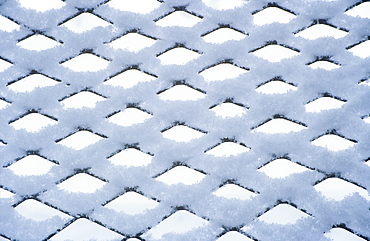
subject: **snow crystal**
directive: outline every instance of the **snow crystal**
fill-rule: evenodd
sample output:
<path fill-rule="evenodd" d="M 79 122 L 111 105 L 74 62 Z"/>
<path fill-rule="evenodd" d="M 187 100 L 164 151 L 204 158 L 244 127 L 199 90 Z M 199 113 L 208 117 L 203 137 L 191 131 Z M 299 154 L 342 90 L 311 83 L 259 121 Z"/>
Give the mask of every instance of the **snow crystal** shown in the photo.
<path fill-rule="evenodd" d="M 38 241 L 43 240 L 139 240 L 265 241 L 370 240 L 369 190 L 370 82 L 369 1 L 341 0 L 290 0 L 273 2 L 253 0 L 67 0 L 0 0 L 0 211 L 0 240 Z"/>

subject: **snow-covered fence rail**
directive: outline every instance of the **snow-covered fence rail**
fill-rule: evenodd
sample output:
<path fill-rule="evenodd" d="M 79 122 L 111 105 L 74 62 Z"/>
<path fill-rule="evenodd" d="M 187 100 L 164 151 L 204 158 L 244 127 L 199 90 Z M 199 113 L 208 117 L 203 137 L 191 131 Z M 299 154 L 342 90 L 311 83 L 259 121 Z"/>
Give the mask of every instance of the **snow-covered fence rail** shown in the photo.
<path fill-rule="evenodd" d="M 263 0 L 136 0 L 130 1 L 74 0 L 0 0 L 0 7 L 0 226 L 0 240 L 183 240 L 257 240 L 264 241 L 369 240 L 370 236 L 370 117 L 370 2 L 351 0 L 278 0 L 271 2 Z"/>

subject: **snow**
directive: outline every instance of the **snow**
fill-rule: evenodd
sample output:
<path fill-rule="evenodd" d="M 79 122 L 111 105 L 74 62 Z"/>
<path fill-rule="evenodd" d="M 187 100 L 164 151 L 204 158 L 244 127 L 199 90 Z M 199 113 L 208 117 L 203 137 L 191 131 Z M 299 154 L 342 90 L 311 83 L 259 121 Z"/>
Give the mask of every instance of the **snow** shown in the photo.
<path fill-rule="evenodd" d="M 198 17 L 184 11 L 176 11 L 162 18 L 157 21 L 156 22 L 157 25 L 163 27 L 172 27 L 176 26 L 183 27 L 192 27 L 202 20 Z"/>
<path fill-rule="evenodd" d="M 280 8 L 276 7 L 269 7 L 260 11 L 253 15 L 253 18 L 254 24 L 261 26 L 262 25 L 269 24 L 277 22 L 278 23 L 287 23 L 289 22 L 296 17 L 295 15 Z"/>
<path fill-rule="evenodd" d="M 370 18 L 370 3 L 368 2 L 364 2 L 356 6 L 345 12 L 345 14 L 346 14 L 353 17 L 368 18 Z"/>
<path fill-rule="evenodd" d="M 204 136 L 206 134 L 204 133 L 189 127 L 182 125 L 178 125 L 173 127 L 172 127 L 162 133 L 163 137 L 177 142 L 188 142 L 194 139 L 198 139 Z"/>
<path fill-rule="evenodd" d="M 130 88 L 136 85 L 141 82 L 149 82 L 157 78 L 155 78 L 155 77 L 146 73 L 141 72 L 140 70 L 134 69 L 130 69 L 125 71 L 124 72 L 114 76 L 106 81 L 104 84 L 114 86 L 119 86 L 125 88 L 125 89 Z"/>
<path fill-rule="evenodd" d="M 12 91 L 24 93 L 25 92 L 30 92 L 34 90 L 36 88 L 41 88 L 51 86 L 58 84 L 58 82 L 44 75 L 40 74 L 32 74 L 15 82 L 10 84 L 8 88 L 12 90 Z"/>
<path fill-rule="evenodd" d="M 115 9 L 123 11 L 127 11 L 135 13 L 144 14 L 150 13 L 152 11 L 160 6 L 160 2 L 159 2 L 155 0 L 138 0 L 134 1 L 128 0 L 112 0 L 107 3 L 107 5 Z"/>
<path fill-rule="evenodd" d="M 129 33 L 111 42 L 109 45 L 115 49 L 120 49 L 129 51 L 133 52 L 137 52 L 145 48 L 151 47 L 151 46 L 157 41 L 153 39 L 142 35 L 137 33 Z"/>
<path fill-rule="evenodd" d="M 189 212 L 184 210 L 180 210 L 170 216 L 159 224 L 153 228 L 147 233 L 144 235 L 151 237 L 152 237 L 157 240 L 159 239 L 160 240 L 164 234 L 171 232 L 172 233 L 185 233 L 195 228 L 197 228 L 208 224 L 208 221 L 205 220 Z"/>
<path fill-rule="evenodd" d="M 275 62 L 279 62 L 284 59 L 287 59 L 292 58 L 300 54 L 296 51 L 279 45 L 268 45 L 262 48 L 252 52 L 255 56 L 259 57 L 274 63 Z"/>
<path fill-rule="evenodd" d="M 19 42 L 18 42 L 17 46 L 18 45 L 22 48 L 29 50 L 33 50 L 38 51 L 46 50 L 54 47 L 60 45 L 60 43 L 56 41 L 42 35 L 33 35 L 29 37 Z"/>
<path fill-rule="evenodd" d="M 194 51 L 181 47 L 177 48 L 175 48 L 168 51 L 158 56 L 158 57 L 163 65 L 173 65 L 171 64 L 178 65 L 183 65 L 199 57 L 201 55 L 200 54 Z"/>
<path fill-rule="evenodd" d="M 21 175 L 25 176 L 34 175 L 43 175 L 48 173 L 50 169 L 54 166 L 56 166 L 57 165 L 52 162 L 48 161 L 48 160 L 37 155 L 29 155 L 25 157 L 24 157 L 8 167 L 8 169 L 12 170 L 16 175 Z"/>
<path fill-rule="evenodd" d="M 11 126 L 15 129 L 17 130 L 24 129 L 28 132 L 37 132 L 46 127 L 52 125 L 56 124 L 57 121 L 38 113 L 30 113 L 19 119 L 9 124 Z"/>
<path fill-rule="evenodd" d="M 204 70 L 205 71 L 200 72 L 200 75 L 207 81 L 220 81 L 228 79 L 232 79 L 237 77 L 243 74 L 248 71 L 231 64 L 226 63 L 222 63 L 215 66 L 213 66 Z"/>
<path fill-rule="evenodd" d="M 274 223 L 284 225 L 288 225 L 296 223 L 299 219 L 310 217 L 309 215 L 299 210 L 288 204 L 279 204 L 258 218 L 261 221 L 263 221 L 267 223 Z"/>
<path fill-rule="evenodd" d="M 105 228 L 104 227 L 85 218 L 80 218 L 67 227 L 57 234 L 49 239 L 52 241 L 75 240 L 87 241 L 93 239 L 101 241 L 106 240 L 120 240 L 123 238 L 122 235 Z"/>
<path fill-rule="evenodd" d="M 207 95 L 186 85 L 180 84 L 172 87 L 159 94 L 160 99 L 165 100 L 175 101 L 177 100 L 184 101 L 188 101 L 190 100 L 195 101 L 203 98 Z"/>
<path fill-rule="evenodd" d="M 219 197 L 223 197 L 229 199 L 233 199 L 248 200 L 256 196 L 256 194 L 237 185 L 233 184 L 226 184 L 214 192 L 212 193 L 215 195 Z"/>
<path fill-rule="evenodd" d="M 158 206 L 158 202 L 149 199 L 135 192 L 130 191 L 122 195 L 105 205 L 106 208 L 112 209 L 119 212 L 123 212 L 130 215 L 135 215 L 157 207 Z"/>
<path fill-rule="evenodd" d="M 130 126 L 136 124 L 142 123 L 151 118 L 153 116 L 149 114 L 136 108 L 126 108 L 123 112 L 119 112 L 115 114 L 108 118 L 109 121 L 115 124 L 126 127 L 126 126 Z"/>
<path fill-rule="evenodd" d="M 365 199 L 370 200 L 370 196 L 366 190 L 356 185 L 343 180 L 339 178 L 329 178 L 320 183 L 316 185 L 315 184 L 315 189 L 318 191 L 327 198 L 332 200 L 339 201 L 350 195 L 354 193 L 359 193 L 359 195 L 363 196 Z"/>
<path fill-rule="evenodd" d="M 83 130 L 75 133 L 59 141 L 58 140 L 58 144 L 77 150 L 81 150 L 91 145 L 96 143 L 100 140 L 104 138 L 100 136 L 90 132 L 90 131 Z"/>
<path fill-rule="evenodd" d="M 94 108 L 98 102 L 103 101 L 107 98 L 105 98 L 89 91 L 82 91 L 76 94 L 73 94 L 69 97 L 61 100 L 60 102 L 62 103 L 64 108 L 73 108 L 78 109 L 86 107 L 89 108 Z"/>
<path fill-rule="evenodd" d="M 224 142 L 220 144 L 207 151 L 206 154 L 212 155 L 216 157 L 220 157 L 225 156 L 225 157 L 238 155 L 248 151 L 251 149 L 233 142 Z"/>
<path fill-rule="evenodd" d="M 340 151 L 345 150 L 354 146 L 356 143 L 352 141 L 346 139 L 337 135 L 329 134 L 325 135 L 324 135 L 312 141 L 311 143 L 316 146 L 323 147 L 331 151 Z"/>
<path fill-rule="evenodd" d="M 344 229 L 340 228 L 333 228 L 328 232 L 324 234 L 327 237 L 331 240 L 336 241 L 364 241 L 364 239 L 359 237 Z"/>
<path fill-rule="evenodd" d="M 108 67 L 109 61 L 92 54 L 88 53 L 84 53 L 67 61 L 62 63 L 61 65 L 73 71 L 78 72 L 85 72 L 87 71 L 94 72 L 105 69 Z"/>
<path fill-rule="evenodd" d="M 52 217 L 57 216 L 63 219 L 70 219 L 71 217 L 59 211 L 37 201 L 33 199 L 27 199 L 20 204 L 15 207 L 15 210 L 20 214 L 25 217 L 29 219 L 32 219 L 37 221 L 41 221 L 52 218 Z"/>
<path fill-rule="evenodd" d="M 277 134 L 284 133 L 284 134 L 292 132 L 298 132 L 308 128 L 300 124 L 295 123 L 289 120 L 287 120 L 283 118 L 276 118 L 271 120 L 270 120 L 255 129 L 256 132 L 259 132 L 271 134 Z"/>
<path fill-rule="evenodd" d="M 235 40 L 239 41 L 240 40 L 244 39 L 246 36 L 246 35 L 242 33 L 229 28 L 220 28 L 216 30 L 211 32 L 204 36 L 203 37 L 204 40 L 208 43 L 221 44 L 228 41 Z"/>
<path fill-rule="evenodd" d="M 123 150 L 112 156 L 107 159 L 116 165 L 121 165 L 130 167 L 131 166 L 145 166 L 151 163 L 152 157 L 151 155 L 142 152 L 134 148 L 128 148 L 124 150 Z"/>
<path fill-rule="evenodd" d="M 69 20 L 61 25 L 67 28 L 71 31 L 78 33 L 80 33 L 91 30 L 97 27 L 106 27 L 110 25 L 110 23 L 104 20 L 93 14 L 89 13 L 82 13 L 75 17 L 73 19 Z"/>
<path fill-rule="evenodd" d="M 259 170 L 267 175 L 272 178 L 284 178 L 292 174 L 299 173 L 310 170 L 305 167 L 298 164 L 292 162 L 284 158 L 279 158 L 267 164 L 260 168 L 259 169 Z"/>
<path fill-rule="evenodd" d="M 302 37 L 307 39 L 314 40 L 319 38 L 328 37 L 332 37 L 336 39 L 341 38 L 347 35 L 348 33 L 342 30 L 337 29 L 331 26 L 324 24 L 316 24 L 304 30 L 297 33 L 296 36 Z"/>
<path fill-rule="evenodd" d="M 330 97 L 322 97 L 306 104 L 305 107 L 306 111 L 309 112 L 320 112 L 324 110 L 328 110 L 341 108 L 345 103 L 345 101 L 343 101 Z"/>
<path fill-rule="evenodd" d="M 228 118 L 237 117 L 235 116 L 241 117 L 246 111 L 245 107 L 240 106 L 233 103 L 223 103 L 221 104 L 216 106 L 210 109 L 218 116 L 220 116 L 223 118 Z"/>
<path fill-rule="evenodd" d="M 294 0 L 272 2 L 247 0 L 140 0 L 134 1 L 70 0 L 0 1 L 0 211 L 0 239 L 26 241 L 53 240 L 182 240 L 234 240 L 293 241 L 370 239 L 369 194 L 369 121 L 369 18 L 368 3 L 349 0 Z"/>
<path fill-rule="evenodd" d="M 79 173 L 58 184 L 58 188 L 70 192 L 95 193 L 94 192 L 101 188 L 105 185 L 105 182 L 88 174 L 84 173 Z"/>
<path fill-rule="evenodd" d="M 352 53 L 352 54 L 361 58 L 366 58 L 370 56 L 370 49 L 369 51 L 370 45 L 370 41 L 368 40 L 366 41 L 361 43 L 349 49 L 348 51 Z"/>
<path fill-rule="evenodd" d="M 177 166 L 172 169 L 157 177 L 156 180 L 162 182 L 163 182 L 169 185 L 173 185 L 181 183 L 187 185 L 192 185 L 199 182 L 204 178 L 205 174 L 199 172 L 187 167 L 183 166 Z"/>

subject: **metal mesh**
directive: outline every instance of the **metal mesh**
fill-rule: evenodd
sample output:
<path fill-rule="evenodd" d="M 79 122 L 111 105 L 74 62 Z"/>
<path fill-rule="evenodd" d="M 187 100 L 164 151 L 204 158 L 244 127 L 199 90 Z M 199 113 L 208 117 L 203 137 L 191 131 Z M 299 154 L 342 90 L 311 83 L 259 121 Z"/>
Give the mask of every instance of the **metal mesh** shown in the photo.
<path fill-rule="evenodd" d="M 368 1 L 222 1 L 192 1 L 184 0 L 121 2 L 117 0 L 105 1 L 43 1 L 38 9 L 27 1 L 1 1 L 0 94 L 0 137 L 1 187 L 0 240 L 262 240 L 370 240 L 369 187 L 369 125 L 370 19 Z M 354 12 L 359 7 L 364 9 L 363 13 Z"/>

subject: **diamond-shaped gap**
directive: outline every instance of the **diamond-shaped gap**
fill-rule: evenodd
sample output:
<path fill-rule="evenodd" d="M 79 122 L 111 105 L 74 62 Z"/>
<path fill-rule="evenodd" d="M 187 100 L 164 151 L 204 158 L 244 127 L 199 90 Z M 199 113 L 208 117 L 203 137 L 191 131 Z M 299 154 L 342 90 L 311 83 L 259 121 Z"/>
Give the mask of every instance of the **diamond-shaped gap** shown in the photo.
<path fill-rule="evenodd" d="M 141 151 L 139 147 L 135 146 L 128 145 L 127 148 L 117 151 L 119 152 L 114 153 L 108 157 L 107 158 L 109 161 L 115 165 L 123 165 L 121 166 L 131 167 L 146 166 L 151 163 L 153 156 L 152 154 Z"/>
<path fill-rule="evenodd" d="M 51 37 L 36 33 L 19 40 L 17 44 L 19 46 L 22 48 L 33 51 L 41 51 L 53 48 L 59 45 L 61 45 L 62 44 Z"/>
<path fill-rule="evenodd" d="M 192 185 L 200 182 L 206 175 L 204 172 L 192 169 L 185 165 L 180 163 L 175 163 L 173 167 L 160 174 L 156 176 L 155 175 L 155 180 L 162 182 L 168 185 L 184 184 L 185 185 Z"/>
<path fill-rule="evenodd" d="M 325 232 L 324 235 L 326 237 L 333 241 L 366 241 L 366 240 L 362 238 L 343 228 L 339 227 L 335 227 L 328 231 L 330 232 Z"/>
<path fill-rule="evenodd" d="M 302 123 L 297 121 L 291 120 L 281 115 L 275 115 L 271 118 L 265 121 L 256 127 L 252 128 L 253 131 L 260 132 L 268 134 L 286 134 L 292 132 L 298 132 L 308 128 L 307 127 L 304 123 Z"/>
<path fill-rule="evenodd" d="M 323 147 L 329 150 L 330 151 L 342 151 L 354 146 L 357 142 L 357 141 L 349 139 L 339 134 L 334 130 L 330 130 L 332 131 L 328 131 L 324 134 L 318 137 L 311 140 L 311 143 L 316 146 Z"/>
<path fill-rule="evenodd" d="M 188 142 L 194 139 L 198 139 L 202 137 L 207 134 L 207 132 L 187 126 L 183 123 L 177 123 L 177 121 L 174 125 L 161 131 L 164 138 L 165 138 L 178 142 Z"/>
<path fill-rule="evenodd" d="M 139 193 L 135 191 L 128 191 L 124 193 L 124 194 L 117 197 L 107 203 L 108 204 L 102 205 L 105 207 L 114 210 L 118 212 L 122 212 L 129 215 L 134 215 L 142 213 L 155 208 L 160 204 L 158 202 L 152 199 L 150 199 Z"/>
<path fill-rule="evenodd" d="M 54 9 L 58 9 L 62 8 L 65 4 L 64 1 L 60 0 L 35 0 L 31 1 L 25 0 L 18 0 L 19 4 L 20 2 L 21 7 L 34 10 L 40 12 L 45 12 Z"/>
<path fill-rule="evenodd" d="M 221 25 L 217 28 L 213 30 L 202 35 L 201 36 L 205 42 L 210 43 L 217 44 L 221 44 L 225 42 L 233 40 L 238 41 L 244 39 L 247 35 L 241 31 L 231 27 L 230 25 L 226 25 L 220 24 Z"/>
<path fill-rule="evenodd" d="M 328 110 L 341 108 L 346 102 L 346 100 L 343 100 L 337 97 L 335 97 L 327 93 L 323 93 L 322 96 L 313 100 L 308 102 L 305 106 L 306 112 L 320 112 L 324 110 Z"/>
<path fill-rule="evenodd" d="M 259 48 L 250 51 L 250 53 L 258 57 L 274 63 L 279 62 L 284 59 L 289 59 L 299 55 L 299 50 L 288 46 L 279 44 L 275 41 L 270 41 L 272 42 L 269 42 L 265 45 Z"/>
<path fill-rule="evenodd" d="M 249 71 L 249 69 L 247 68 L 241 67 L 236 65 L 231 62 L 233 61 L 228 59 L 214 65 L 209 66 L 200 71 L 199 74 L 203 77 L 205 81 L 209 82 L 214 81 L 222 81 L 228 79 L 232 79 L 238 77 L 243 74 Z"/>
<path fill-rule="evenodd" d="M 0 97 L 0 110 L 4 109 L 10 105 L 12 103 L 10 102 L 5 99 Z"/>
<path fill-rule="evenodd" d="M 319 38 L 332 37 L 336 39 L 342 38 L 348 34 L 348 30 L 343 29 L 335 27 L 335 26 L 328 23 L 327 22 L 327 21 L 323 19 L 318 19 L 320 20 L 316 20 L 308 27 L 298 31 L 295 35 L 296 36 L 311 40 L 314 40 Z"/>
<path fill-rule="evenodd" d="M 274 160 L 270 162 L 269 162 L 258 169 L 258 171 L 262 172 L 271 178 L 284 178 L 290 175 L 307 171 L 311 171 L 311 170 L 299 164 L 295 163 L 291 161 L 287 158 L 278 158 Z"/>
<path fill-rule="evenodd" d="M 10 191 L 5 189 L 1 187 L 0 188 L 0 199 L 12 198 L 15 194 Z"/>
<path fill-rule="evenodd" d="M 254 24 L 260 26 L 273 23 L 282 23 L 284 24 L 289 22 L 296 17 L 295 13 L 287 9 L 285 9 L 274 3 L 268 3 L 262 10 L 254 12 L 253 14 L 253 18 Z"/>
<path fill-rule="evenodd" d="M 365 85 L 370 86 L 370 78 L 366 77 L 368 78 L 365 78 L 359 81 L 359 85 Z"/>
<path fill-rule="evenodd" d="M 106 182 L 94 176 L 93 176 L 89 173 L 85 173 L 83 169 L 82 172 L 77 171 L 77 174 L 75 174 L 64 179 L 57 185 L 58 188 L 65 191 L 75 193 L 83 193 L 90 194 L 95 192 L 103 187 L 106 183 Z"/>
<path fill-rule="evenodd" d="M 234 103 L 232 98 L 228 98 L 230 99 L 226 99 L 223 103 L 216 105 L 210 107 L 210 111 L 211 110 L 217 115 L 215 116 L 219 116 L 225 119 L 226 118 L 240 117 L 244 114 L 245 114 L 247 109 L 249 108 L 244 105 L 239 103 Z"/>
<path fill-rule="evenodd" d="M 143 123 L 147 120 L 151 118 L 152 118 L 152 114 L 140 108 L 139 108 L 135 105 L 128 105 L 127 108 L 122 111 L 115 112 L 107 116 L 107 119 L 112 123 L 125 127 L 131 126 L 137 124 Z"/>
<path fill-rule="evenodd" d="M 78 131 L 71 134 L 61 139 L 56 140 L 56 144 L 57 143 L 66 147 L 71 148 L 75 150 L 81 150 L 87 147 L 96 143 L 102 139 L 107 138 L 106 136 L 99 134 L 94 133 L 91 131 L 86 129 L 80 128 Z"/>
<path fill-rule="evenodd" d="M 130 88 L 142 82 L 148 82 L 156 79 L 158 77 L 157 76 L 141 70 L 136 66 L 130 66 L 129 68 L 125 69 L 122 71 L 109 77 L 104 83 L 106 85 L 110 85 L 114 87 L 118 87 L 116 86 L 122 87 L 126 89 Z"/>
<path fill-rule="evenodd" d="M 330 59 L 332 57 L 328 56 L 320 56 L 316 58 L 316 60 L 307 64 L 310 68 L 315 69 L 322 69 L 330 71 L 336 69 L 340 68 L 340 64 Z"/>
<path fill-rule="evenodd" d="M 257 196 L 257 194 L 253 191 L 247 189 L 237 184 L 236 184 L 232 181 L 227 181 L 226 184 L 221 185 L 220 188 L 213 192 L 212 194 L 222 198 L 231 199 L 245 200 L 249 200 Z"/>
<path fill-rule="evenodd" d="M 6 146 L 7 143 L 0 139 L 0 148 L 2 146 Z"/>
<path fill-rule="evenodd" d="M 364 122 L 368 123 L 369 125 L 370 123 L 370 115 L 368 116 L 367 116 L 363 118 Z"/>
<path fill-rule="evenodd" d="M 185 45 L 181 44 L 176 44 L 174 47 L 170 48 L 163 52 L 157 55 L 157 58 L 160 59 L 162 65 L 184 65 L 189 62 L 201 56 L 201 52 L 191 49 L 187 48 Z"/>
<path fill-rule="evenodd" d="M 251 149 L 248 147 L 243 143 L 237 143 L 235 140 L 226 138 L 221 140 L 223 141 L 222 142 L 212 147 L 205 151 L 206 154 L 215 156 L 216 157 L 227 157 L 239 155 L 243 153 L 247 152 Z"/>
<path fill-rule="evenodd" d="M 82 12 L 69 18 L 65 20 L 58 25 L 66 27 L 71 31 L 72 31 L 76 33 L 82 33 L 86 31 L 89 31 L 97 27 L 105 27 L 113 25 L 111 24 L 113 23 L 109 22 L 101 17 L 91 12 Z"/>
<path fill-rule="evenodd" d="M 115 38 L 111 41 L 109 42 L 109 46 L 115 49 L 119 49 L 128 51 L 133 52 L 137 52 L 145 48 L 146 48 L 150 47 L 156 43 L 157 39 L 151 36 L 146 35 L 137 30 L 134 29 L 117 38 Z"/>
<path fill-rule="evenodd" d="M 18 118 L 9 122 L 9 125 L 13 127 L 14 129 L 18 130 L 23 129 L 27 131 L 28 132 L 37 132 L 43 129 L 48 126 L 53 125 L 55 125 L 58 121 L 57 119 L 51 116 L 37 112 L 36 110 L 31 110 L 26 113 L 22 115 Z"/>
<path fill-rule="evenodd" d="M 15 175 L 24 176 L 43 175 L 48 173 L 52 167 L 57 166 L 58 162 L 54 161 L 51 161 L 37 154 L 30 154 L 18 160 L 7 167 L 8 169 L 12 170 Z"/>
<path fill-rule="evenodd" d="M 72 57 L 60 62 L 61 65 L 73 71 L 78 72 L 96 72 L 107 68 L 109 63 L 111 61 L 94 53 L 93 50 L 89 49 L 83 49 L 80 54 L 74 57 Z"/>
<path fill-rule="evenodd" d="M 224 234 L 215 241 L 253 241 L 253 240 L 246 236 L 236 231 L 230 231 Z"/>
<path fill-rule="evenodd" d="M 58 101 L 63 105 L 63 108 L 73 108 L 78 109 L 86 107 L 87 108 L 95 108 L 96 104 L 99 102 L 106 100 L 106 97 L 103 96 L 93 91 L 86 89 L 83 90 L 72 94 L 62 98 Z"/>
<path fill-rule="evenodd" d="M 50 77 L 40 73 L 34 70 L 34 71 L 29 72 L 31 73 L 24 77 L 22 77 L 14 81 L 9 82 L 7 85 L 9 89 L 15 92 L 25 93 L 26 92 L 30 92 L 36 89 L 37 88 L 41 88 L 45 87 L 54 86 L 60 82 L 62 82 L 60 80 L 53 78 Z"/>
<path fill-rule="evenodd" d="M 202 20 L 203 17 L 189 12 L 182 8 L 179 8 L 182 10 L 176 10 L 172 12 L 171 12 L 164 16 L 159 18 L 159 19 L 154 20 L 158 26 L 165 27 L 192 27 Z"/>
<path fill-rule="evenodd" d="M 14 210 L 24 217 L 36 221 L 44 221 L 48 219 L 50 219 L 56 216 L 60 217 L 62 219 L 67 220 L 72 218 L 72 217 L 56 209 L 42 203 L 34 199 L 26 199 L 15 207 Z"/>
<path fill-rule="evenodd" d="M 370 2 L 362 2 L 361 0 L 361 3 L 357 5 L 357 4 L 352 8 L 351 8 L 344 13 L 346 14 L 353 17 L 368 18 L 370 19 Z"/>
<path fill-rule="evenodd" d="M 53 241 L 77 240 L 94 240 L 99 241 L 122 240 L 124 236 L 120 234 L 109 229 L 86 218 L 79 218 L 71 224 L 53 236 L 48 240 Z"/>
<path fill-rule="evenodd" d="M 362 58 L 368 58 L 370 55 L 370 37 L 368 37 L 368 39 L 364 41 L 362 41 L 354 45 L 352 45 L 346 48 L 346 49 L 354 55 L 359 57 Z"/>
<path fill-rule="evenodd" d="M 115 9 L 122 11 L 127 11 L 135 13 L 144 14 L 150 13 L 151 12 L 155 9 L 156 9 L 161 5 L 160 1 L 154 0 L 138 0 L 132 1 L 128 0 L 124 1 L 120 0 L 112 0 L 107 3 L 107 5 Z"/>
<path fill-rule="evenodd" d="M 0 241 L 9 241 L 10 239 L 3 237 L 5 236 L 0 236 Z"/>
<path fill-rule="evenodd" d="M 296 223 L 298 220 L 309 217 L 311 216 L 288 203 L 281 203 L 276 206 L 271 209 L 270 209 L 262 215 L 258 217 L 258 220 L 263 221 L 269 224 L 273 224 L 288 225 Z"/>
<path fill-rule="evenodd" d="M 314 186 L 315 190 L 319 192 L 326 198 L 330 200 L 339 201 L 343 200 L 345 198 L 354 194 L 354 193 L 358 193 L 361 196 L 367 200 L 370 200 L 370 196 L 365 188 L 359 186 L 355 184 L 337 177 L 330 177 L 320 182 Z"/>
<path fill-rule="evenodd" d="M 195 88 L 184 81 L 175 81 L 172 87 L 169 88 L 158 92 L 157 94 L 161 100 L 178 101 L 195 101 L 204 98 L 207 94 L 202 90 Z"/>
<path fill-rule="evenodd" d="M 10 32 L 21 29 L 20 28 L 20 25 L 19 25 L 11 19 L 7 17 L 0 15 L 0 29 L 1 31 Z"/>
<path fill-rule="evenodd" d="M 213 8 L 217 10 L 227 10 L 236 8 L 241 7 L 247 2 L 243 0 L 201 0 L 203 3 L 209 7 Z"/>
<path fill-rule="evenodd" d="M 202 227 L 207 225 L 210 222 L 186 210 L 179 210 L 174 213 L 155 226 L 142 236 L 145 238 L 148 237 L 155 239 L 161 239 L 163 235 L 168 233 L 183 234 L 194 229 Z"/>
<path fill-rule="evenodd" d="M 259 93 L 268 94 L 283 94 L 287 93 L 291 91 L 295 91 L 298 89 L 297 88 L 294 84 L 290 83 L 288 83 L 278 76 L 268 81 L 261 84 L 256 87 L 256 91 Z"/>
<path fill-rule="evenodd" d="M 12 62 L 8 60 L 1 57 L 0 58 L 0 72 L 3 72 L 4 71 L 13 65 L 13 63 L 10 63 Z"/>

